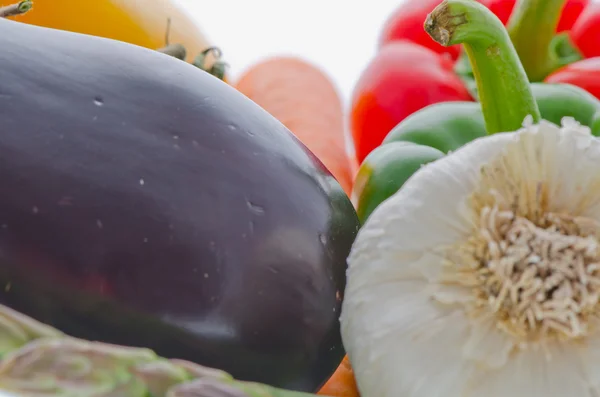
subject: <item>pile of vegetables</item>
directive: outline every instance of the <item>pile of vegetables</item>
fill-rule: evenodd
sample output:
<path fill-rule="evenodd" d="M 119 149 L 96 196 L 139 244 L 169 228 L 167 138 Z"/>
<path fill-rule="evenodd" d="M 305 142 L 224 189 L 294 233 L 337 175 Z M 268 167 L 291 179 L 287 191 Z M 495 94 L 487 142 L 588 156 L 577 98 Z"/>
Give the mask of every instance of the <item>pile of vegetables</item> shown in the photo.
<path fill-rule="evenodd" d="M 392 17 L 383 33 L 381 49 L 368 66 L 356 87 L 352 117 L 354 138 L 361 164 L 352 191 L 362 225 L 348 260 L 347 287 L 341 315 L 343 340 L 361 396 L 534 396 L 594 396 L 600 393 L 596 372 L 600 314 L 599 263 L 600 217 L 596 166 L 600 157 L 599 100 L 592 87 L 599 71 L 592 66 L 595 59 L 583 59 L 587 41 L 579 35 L 599 7 L 584 2 L 520 0 L 509 5 L 515 8 L 510 18 L 498 1 L 448 0 L 414 3 Z M 412 51 L 437 60 L 432 79 L 423 80 L 428 69 L 389 63 Z M 435 44 L 419 45 L 424 36 L 409 22 L 421 16 L 421 28 Z M 398 105 L 410 102 L 417 110 Z"/>
<path fill-rule="evenodd" d="M 600 179 L 595 171 L 600 154 L 599 36 L 600 7 L 588 0 L 407 0 L 383 24 L 376 52 L 357 81 L 348 113 L 333 83 L 323 71 L 303 59 L 281 55 L 258 61 L 233 81 L 224 82 L 226 65 L 190 19 L 167 0 L 153 0 L 141 8 L 131 1 L 97 0 L 98 18 L 88 21 L 58 12 L 62 3 L 27 0 L 0 9 L 0 114 L 2 121 L 0 172 L 4 188 L 0 200 L 0 345 L 0 390 L 18 394 L 81 396 L 371 397 L 600 396 L 596 372 L 600 317 Z"/>
<path fill-rule="evenodd" d="M 278 120 L 230 85 L 193 65 L 155 50 L 107 38 L 42 27 L 1 18 L 0 23 L 0 115 L 2 122 L 0 172 L 3 187 L 0 203 L 0 303 L 75 338 L 149 349 L 168 359 L 180 359 L 225 371 L 241 381 L 251 381 L 297 391 L 315 392 L 325 383 L 344 358 L 339 319 L 345 284 L 346 259 L 360 224 L 349 197 L 323 163 Z M 4 10 L 4 16 L 24 12 L 32 5 L 26 1 Z"/>
<path fill-rule="evenodd" d="M 520 101 L 509 107 L 497 99 L 510 94 L 507 80 L 519 79 L 522 83 L 530 81 L 534 99 L 543 119 L 559 125 L 563 117 L 570 117 L 590 127 L 594 135 L 600 133 L 600 102 L 593 89 L 599 70 L 590 68 L 574 77 L 571 71 L 594 59 L 581 60 L 586 41 L 577 27 L 581 18 L 600 18 L 600 8 L 583 0 L 518 0 L 503 0 L 475 1 L 491 12 L 487 16 L 506 25 L 507 45 L 516 52 L 518 65 L 508 69 L 504 65 L 500 75 L 490 75 L 488 66 L 479 66 L 478 75 L 472 69 L 473 60 L 466 47 L 440 36 L 432 38 L 423 26 L 423 22 L 441 0 L 408 2 L 390 17 L 383 29 L 380 49 L 367 66 L 355 87 L 351 117 L 351 127 L 360 167 L 353 186 L 353 197 L 362 224 L 380 203 L 397 191 L 414 171 L 422 165 L 433 161 L 490 131 L 501 131 L 507 119 L 515 118 L 510 125 L 513 129 L 521 124 L 522 112 L 510 110 L 528 106 L 523 97 L 511 97 L 510 101 Z M 418 63 L 424 62 L 426 67 L 414 68 L 408 59 L 418 53 Z M 406 148 L 405 142 L 418 143 L 417 147 Z M 512 72 L 515 68 L 524 70 L 525 75 Z M 392 58 L 405 62 L 392 62 Z"/>

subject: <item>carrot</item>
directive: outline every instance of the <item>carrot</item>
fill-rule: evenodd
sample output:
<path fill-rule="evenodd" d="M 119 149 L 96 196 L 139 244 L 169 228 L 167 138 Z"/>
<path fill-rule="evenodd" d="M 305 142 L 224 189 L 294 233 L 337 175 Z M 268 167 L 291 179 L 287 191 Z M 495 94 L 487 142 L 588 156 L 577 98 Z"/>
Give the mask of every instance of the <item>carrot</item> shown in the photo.
<path fill-rule="evenodd" d="M 319 159 L 338 181 L 349 197 L 351 193 L 353 177 L 352 163 L 346 149 L 343 104 L 331 79 L 315 66 L 298 58 L 282 56 L 268 59 L 251 66 L 237 81 L 236 88 L 279 120 Z"/>
<path fill-rule="evenodd" d="M 354 376 L 354 374 L 349 361 L 348 356 L 345 356 L 341 364 L 332 376 L 320 390 L 317 394 L 318 395 L 333 397 L 360 397 Z"/>

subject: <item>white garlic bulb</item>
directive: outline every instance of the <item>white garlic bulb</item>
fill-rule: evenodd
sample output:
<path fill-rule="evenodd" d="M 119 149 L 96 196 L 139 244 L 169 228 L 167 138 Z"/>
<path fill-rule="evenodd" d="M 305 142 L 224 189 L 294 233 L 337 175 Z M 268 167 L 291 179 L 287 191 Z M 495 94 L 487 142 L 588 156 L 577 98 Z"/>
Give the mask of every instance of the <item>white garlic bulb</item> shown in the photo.
<path fill-rule="evenodd" d="M 348 279 L 341 317 L 343 338 L 362 397 L 600 397 L 600 141 L 591 135 L 589 129 L 567 119 L 561 127 L 544 121 L 539 124 L 527 124 L 517 132 L 496 134 L 475 140 L 453 153 L 418 170 L 397 193 L 379 206 L 360 230 L 348 261 Z"/>

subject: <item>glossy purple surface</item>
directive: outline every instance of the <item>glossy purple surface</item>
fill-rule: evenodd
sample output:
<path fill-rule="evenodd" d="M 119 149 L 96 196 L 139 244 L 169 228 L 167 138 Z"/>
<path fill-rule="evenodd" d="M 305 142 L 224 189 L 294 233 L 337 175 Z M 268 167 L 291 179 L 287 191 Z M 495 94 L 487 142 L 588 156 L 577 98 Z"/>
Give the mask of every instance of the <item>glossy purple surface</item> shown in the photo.
<path fill-rule="evenodd" d="M 346 259 L 360 223 L 351 204 L 335 180 L 283 125 L 228 85 L 190 65 L 146 49 L 112 41 L 0 20 L 0 288 L 0 301 L 77 337 L 152 348 L 160 355 L 186 359 L 228 371 L 239 378 L 297 390 L 314 391 L 329 377 L 343 356 L 338 320 L 345 279 Z"/>

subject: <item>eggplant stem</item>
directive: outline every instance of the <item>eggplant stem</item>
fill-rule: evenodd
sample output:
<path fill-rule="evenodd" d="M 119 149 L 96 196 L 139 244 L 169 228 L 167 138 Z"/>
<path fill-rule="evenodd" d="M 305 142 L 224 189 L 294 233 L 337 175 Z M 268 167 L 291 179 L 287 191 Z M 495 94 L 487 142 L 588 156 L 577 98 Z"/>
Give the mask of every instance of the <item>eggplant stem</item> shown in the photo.
<path fill-rule="evenodd" d="M 445 0 L 428 15 L 424 28 L 435 41 L 445 46 L 462 44 L 471 64 L 488 134 L 519 130 L 525 120 L 529 115 L 534 123 L 541 120 L 540 112 L 533 95 L 527 75 L 506 29 L 503 24 L 488 8 L 476 1 L 470 0 Z"/>
<path fill-rule="evenodd" d="M 6 6 L 0 7 L 0 18 L 6 18 L 21 15 L 27 12 L 32 9 L 33 5 L 33 0 L 24 0 L 17 3 Z"/>

